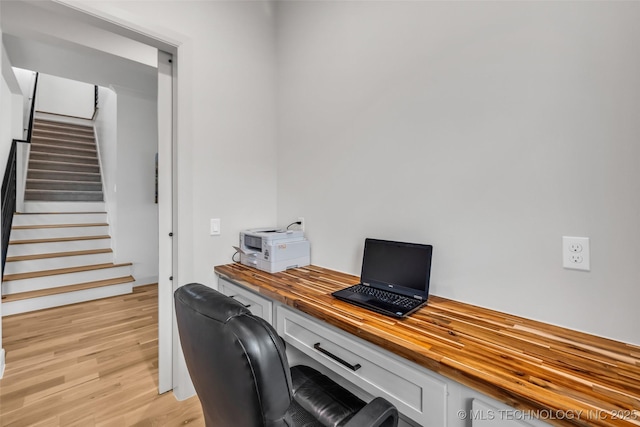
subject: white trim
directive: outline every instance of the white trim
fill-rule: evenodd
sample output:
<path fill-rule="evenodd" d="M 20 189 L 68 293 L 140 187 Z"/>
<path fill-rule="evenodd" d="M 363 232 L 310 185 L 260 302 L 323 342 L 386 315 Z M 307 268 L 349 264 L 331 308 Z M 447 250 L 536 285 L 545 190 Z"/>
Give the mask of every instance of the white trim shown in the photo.
<path fill-rule="evenodd" d="M 52 0 L 52 4 L 63 7 L 56 9 L 65 9 L 67 13 L 86 23 L 154 47 L 161 51 L 168 52 L 174 55 L 171 84 L 172 88 L 171 99 L 171 144 L 173 156 L 171 167 L 167 169 L 172 188 L 176 188 L 176 177 L 178 160 L 175 155 L 177 151 L 178 113 L 177 66 L 180 59 L 178 55 L 189 38 L 170 29 L 158 26 L 153 20 L 130 15 L 118 8 L 105 4 L 96 5 L 72 0 Z M 159 348 L 171 348 L 159 361 L 159 378 L 170 378 L 170 388 L 174 388 L 174 394 L 177 399 L 194 393 L 184 362 L 173 355 L 182 353 L 176 333 L 172 333 L 169 337 L 159 334 Z M 169 321 L 172 325 L 169 330 L 175 329 L 174 317 L 160 313 L 160 306 L 170 306 L 173 314 L 173 287 L 163 287 L 159 282 L 159 329 Z M 178 211 L 177 192 L 172 190 L 171 203 L 166 213 L 172 218 L 174 236 L 180 236 L 181 231 L 178 227 Z M 177 258 L 179 240 L 175 238 L 171 243 L 173 255 L 173 283 L 180 283 L 178 267 L 186 262 Z M 183 238 L 188 240 L 188 231 Z M 163 388 L 159 385 L 159 389 L 162 393 Z M 165 243 L 159 243 L 160 247 Z"/>
<path fill-rule="evenodd" d="M 94 213 L 101 213 L 105 212 L 105 202 L 58 202 L 36 201 L 25 201 L 24 206 L 23 213 L 77 213 L 81 212 Z"/>
<path fill-rule="evenodd" d="M 17 143 L 16 152 L 16 212 L 24 212 L 24 200 L 28 167 L 28 161 L 30 154 L 31 144 L 25 143 Z"/>
<path fill-rule="evenodd" d="M 147 285 L 156 284 L 158 283 L 158 276 L 145 276 L 147 277 L 137 278 L 133 284 L 133 287 L 143 286 Z"/>
<path fill-rule="evenodd" d="M 5 370 L 5 350 L 2 348 L 0 348 L 0 379 L 2 378 Z"/>
<path fill-rule="evenodd" d="M 113 253 L 114 261 L 117 259 L 116 254 L 116 234 L 111 220 L 112 216 L 108 199 L 109 197 L 106 186 L 105 173 L 102 160 L 98 133 L 95 124 L 101 109 L 97 108 L 92 120 L 92 124 L 94 136 L 94 139 L 99 166 L 103 197 L 104 209 L 109 227 L 108 234 L 111 238 L 110 242 Z"/>
<path fill-rule="evenodd" d="M 132 282 L 76 291 L 40 297 L 21 300 L 2 303 L 3 316 L 16 314 L 77 303 L 131 293 L 132 291 Z"/>
<path fill-rule="evenodd" d="M 9 295 L 27 292 L 68 286 L 113 279 L 131 276 L 132 265 L 117 265 L 91 270 L 86 270 L 69 273 L 56 274 L 54 275 L 3 281 L 3 295 Z M 3 310 L 3 315 L 7 314 Z"/>
<path fill-rule="evenodd" d="M 109 30 L 115 33 L 174 54 L 178 47 L 188 39 L 185 36 L 169 28 L 161 27 L 150 19 L 145 19 L 142 25 L 137 23 L 144 19 L 139 16 L 133 16 L 119 8 L 106 4 L 95 5 L 85 1 L 67 0 L 52 0 L 53 2 L 66 7 L 96 20 L 100 23 L 99 27 L 103 27 L 108 24 Z"/>
<path fill-rule="evenodd" d="M 169 53 L 158 51 L 158 96 L 157 100 L 158 116 L 158 138 L 157 157 L 158 177 L 157 181 L 158 199 L 158 279 L 158 321 L 159 333 L 158 360 L 159 366 L 172 366 L 172 370 L 166 369 L 159 373 L 159 393 L 167 392 L 179 383 L 175 377 L 177 371 L 175 367 L 175 354 L 176 336 L 174 327 L 173 298 L 174 285 L 169 277 L 174 276 L 173 261 L 173 248 L 175 244 L 174 238 L 169 236 L 174 232 L 172 221 L 172 201 L 174 197 L 172 186 L 172 174 L 161 174 L 160 171 L 173 169 L 172 142 L 173 125 L 171 119 L 173 102 L 171 93 L 173 76 L 172 57 Z"/>

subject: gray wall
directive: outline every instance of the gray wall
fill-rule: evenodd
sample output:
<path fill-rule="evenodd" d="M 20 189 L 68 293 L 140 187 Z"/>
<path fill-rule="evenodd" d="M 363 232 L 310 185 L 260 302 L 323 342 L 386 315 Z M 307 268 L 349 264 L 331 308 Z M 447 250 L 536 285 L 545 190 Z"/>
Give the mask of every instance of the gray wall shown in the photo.
<path fill-rule="evenodd" d="M 279 119 L 278 152 L 278 218 L 281 225 L 305 216 L 313 263 L 358 275 L 365 236 L 428 243 L 435 245 L 431 293 L 636 344 L 639 344 L 640 256 L 640 143 L 640 49 L 640 3 L 510 2 L 278 2 L 277 21 Z M 562 235 L 591 237 L 591 273 L 562 269 L 561 242 Z"/>

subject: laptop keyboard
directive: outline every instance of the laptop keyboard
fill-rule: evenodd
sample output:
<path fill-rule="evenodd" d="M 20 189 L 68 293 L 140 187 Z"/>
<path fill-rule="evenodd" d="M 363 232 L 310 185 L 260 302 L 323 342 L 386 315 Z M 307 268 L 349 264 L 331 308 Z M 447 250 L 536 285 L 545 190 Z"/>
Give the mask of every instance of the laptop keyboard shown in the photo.
<path fill-rule="evenodd" d="M 355 285 L 348 289 L 353 292 L 371 296 L 381 301 L 392 304 L 398 307 L 409 309 L 411 309 L 420 304 L 420 301 L 382 290 L 377 289 L 362 285 Z"/>

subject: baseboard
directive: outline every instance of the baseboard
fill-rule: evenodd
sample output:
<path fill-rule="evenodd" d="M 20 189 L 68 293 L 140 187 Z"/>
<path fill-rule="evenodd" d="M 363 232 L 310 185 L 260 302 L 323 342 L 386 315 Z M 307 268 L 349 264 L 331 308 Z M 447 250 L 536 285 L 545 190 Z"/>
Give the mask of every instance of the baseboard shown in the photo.
<path fill-rule="evenodd" d="M 5 367 L 5 351 L 4 349 L 0 349 L 0 379 L 2 378 L 4 373 Z"/>
<path fill-rule="evenodd" d="M 135 282 L 133 283 L 133 287 L 142 286 L 152 284 L 157 284 L 158 282 L 158 276 L 148 276 L 146 277 L 140 278 L 136 278 Z"/>

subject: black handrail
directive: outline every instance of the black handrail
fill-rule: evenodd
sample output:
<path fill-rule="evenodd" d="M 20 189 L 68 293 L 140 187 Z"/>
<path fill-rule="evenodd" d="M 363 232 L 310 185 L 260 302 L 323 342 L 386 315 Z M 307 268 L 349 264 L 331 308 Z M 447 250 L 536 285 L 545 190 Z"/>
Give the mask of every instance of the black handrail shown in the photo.
<path fill-rule="evenodd" d="M 11 231 L 13 217 L 16 206 L 16 151 L 18 140 L 13 139 L 2 185 L 2 247 L 1 251 L 2 261 L 2 271 L 4 274 L 4 270 Z"/>
<path fill-rule="evenodd" d="M 99 89 L 97 85 L 94 85 L 94 108 L 93 119 L 95 119 L 98 108 L 99 100 Z"/>
<path fill-rule="evenodd" d="M 31 104 L 29 122 L 28 133 L 26 142 L 30 143 L 31 142 L 33 127 L 35 108 L 36 94 L 38 82 L 39 73 L 37 72 L 36 72 L 34 84 L 33 93 Z"/>
<path fill-rule="evenodd" d="M 2 273 L 4 276 L 4 270 L 10 238 L 13 217 L 16 209 L 16 201 L 17 197 L 16 193 L 17 185 L 17 143 L 31 143 L 35 110 L 35 104 L 37 89 L 38 77 L 38 73 L 36 73 L 34 84 L 31 108 L 30 112 L 28 134 L 26 140 L 19 140 L 13 139 L 2 184 L 2 205 L 1 209 L 2 221 L 2 232 L 1 263 Z"/>

